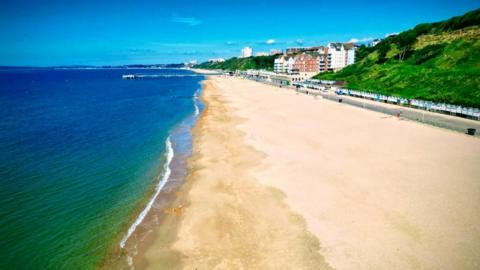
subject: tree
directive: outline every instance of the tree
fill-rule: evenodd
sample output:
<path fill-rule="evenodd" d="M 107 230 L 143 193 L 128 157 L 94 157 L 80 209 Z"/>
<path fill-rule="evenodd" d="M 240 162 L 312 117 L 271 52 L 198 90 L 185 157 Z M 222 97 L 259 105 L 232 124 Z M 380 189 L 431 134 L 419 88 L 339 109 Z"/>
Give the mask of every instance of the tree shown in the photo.
<path fill-rule="evenodd" d="M 408 31 L 403 32 L 397 36 L 396 36 L 395 40 L 397 45 L 400 50 L 399 58 L 399 62 L 403 62 L 405 55 L 407 51 L 411 50 L 411 49 L 417 38 L 417 36 L 416 32 L 412 30 L 408 30 Z"/>

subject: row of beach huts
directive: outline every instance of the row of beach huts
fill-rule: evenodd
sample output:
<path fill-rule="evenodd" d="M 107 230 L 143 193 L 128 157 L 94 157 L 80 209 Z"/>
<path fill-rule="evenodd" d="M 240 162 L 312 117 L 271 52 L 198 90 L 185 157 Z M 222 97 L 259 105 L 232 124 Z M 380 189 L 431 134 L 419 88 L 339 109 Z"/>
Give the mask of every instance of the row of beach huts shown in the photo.
<path fill-rule="evenodd" d="M 324 80 L 319 80 L 310 78 L 295 82 L 294 80 L 287 83 L 279 80 L 269 72 L 252 71 L 242 72 L 236 71 L 238 72 L 227 74 L 231 76 L 234 75 L 253 80 L 295 89 L 300 92 L 310 91 L 308 92 L 313 94 L 315 93 L 308 90 L 320 91 L 333 91 L 338 95 L 345 95 L 353 97 L 368 99 L 374 101 L 411 107 L 428 111 L 441 113 L 470 119 L 480 121 L 480 108 L 465 107 L 457 105 L 421 100 L 404 98 L 379 94 L 366 91 L 362 91 L 343 88 L 343 82 Z M 261 76 L 263 75 L 270 75 L 268 76 Z"/>
<path fill-rule="evenodd" d="M 361 91 L 342 88 L 336 89 L 336 94 L 362 98 L 368 99 L 380 102 L 390 103 L 405 106 L 436 112 L 458 116 L 476 120 L 480 120 L 480 109 L 476 108 L 462 106 L 444 103 L 440 103 L 429 101 L 414 99 L 410 99 L 384 95 L 368 92 Z"/>

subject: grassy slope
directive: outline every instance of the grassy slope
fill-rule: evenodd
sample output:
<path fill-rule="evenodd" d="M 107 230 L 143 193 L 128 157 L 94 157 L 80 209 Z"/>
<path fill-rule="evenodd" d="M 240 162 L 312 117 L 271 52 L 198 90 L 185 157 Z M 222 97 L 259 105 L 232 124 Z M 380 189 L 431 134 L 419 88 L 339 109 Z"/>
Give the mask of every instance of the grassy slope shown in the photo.
<path fill-rule="evenodd" d="M 322 79 L 345 80 L 348 88 L 368 91 L 391 95 L 450 103 L 476 107 L 480 107 L 480 10 L 476 10 L 459 17 L 455 17 L 446 21 L 430 24 L 422 24 L 395 37 L 386 39 L 373 48 L 360 48 L 357 54 L 357 63 L 347 67 L 336 73 L 325 73 L 315 76 Z"/>
<path fill-rule="evenodd" d="M 196 65 L 195 68 L 211 69 L 234 70 L 260 69 L 273 70 L 274 60 L 277 56 L 255 56 L 257 57 L 239 58 L 231 58 L 221 63 L 213 63 L 207 62 Z"/>

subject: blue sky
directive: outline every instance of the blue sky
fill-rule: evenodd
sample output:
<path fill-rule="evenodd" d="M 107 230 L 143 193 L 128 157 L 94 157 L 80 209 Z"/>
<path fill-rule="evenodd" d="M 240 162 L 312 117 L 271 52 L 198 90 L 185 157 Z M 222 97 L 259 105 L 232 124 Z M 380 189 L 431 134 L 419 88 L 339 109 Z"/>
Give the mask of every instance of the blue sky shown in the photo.
<path fill-rule="evenodd" d="M 193 59 L 201 61 L 211 58 L 237 56 L 242 46 L 252 46 L 255 52 L 294 46 L 322 45 L 332 41 L 341 42 L 353 39 L 364 40 L 371 38 L 384 37 L 386 33 L 398 32 L 412 27 L 419 23 L 443 20 L 480 7 L 480 0 L 435 0 L 372 1 L 348 0 L 337 1 L 307 0 L 288 1 L 234 0 L 213 1 L 203 0 L 189 1 L 185 0 L 163 1 L 89 1 L 44 1 L 0 0 L 0 65 L 33 65 L 40 66 L 80 64 L 107 65 L 142 63 L 148 64 L 181 62 Z"/>

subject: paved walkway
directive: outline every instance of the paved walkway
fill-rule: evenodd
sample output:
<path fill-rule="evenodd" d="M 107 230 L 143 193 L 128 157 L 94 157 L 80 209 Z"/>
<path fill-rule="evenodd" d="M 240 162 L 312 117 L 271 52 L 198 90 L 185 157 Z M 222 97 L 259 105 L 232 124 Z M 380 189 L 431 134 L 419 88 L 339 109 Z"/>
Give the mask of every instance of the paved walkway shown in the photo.
<path fill-rule="evenodd" d="M 298 92 L 306 94 L 307 91 L 311 95 L 317 96 L 319 95 L 326 99 L 338 102 L 342 98 L 342 103 L 375 111 L 394 116 L 397 116 L 400 112 L 400 117 L 404 119 L 416 121 L 434 126 L 452 130 L 459 132 L 466 133 L 468 128 L 472 128 L 476 129 L 475 137 L 480 137 L 480 121 L 472 120 L 468 119 L 444 114 L 417 109 L 391 104 L 354 97 L 342 95 L 337 95 L 330 91 L 326 92 L 308 89 L 302 89 Z M 283 86 L 284 89 L 295 90 L 295 88 Z M 279 87 L 276 85 L 260 81 L 257 82 L 273 85 Z"/>
<path fill-rule="evenodd" d="M 400 113 L 400 118 L 416 121 L 427 124 L 460 132 L 466 133 L 468 128 L 475 128 L 477 131 L 475 136 L 480 137 L 480 121 L 473 120 L 422 110 L 385 103 L 359 98 L 347 96 L 341 96 L 331 93 L 320 92 L 320 94 L 323 98 L 338 102 L 341 98 L 343 103 L 391 115 L 396 116 Z"/>

